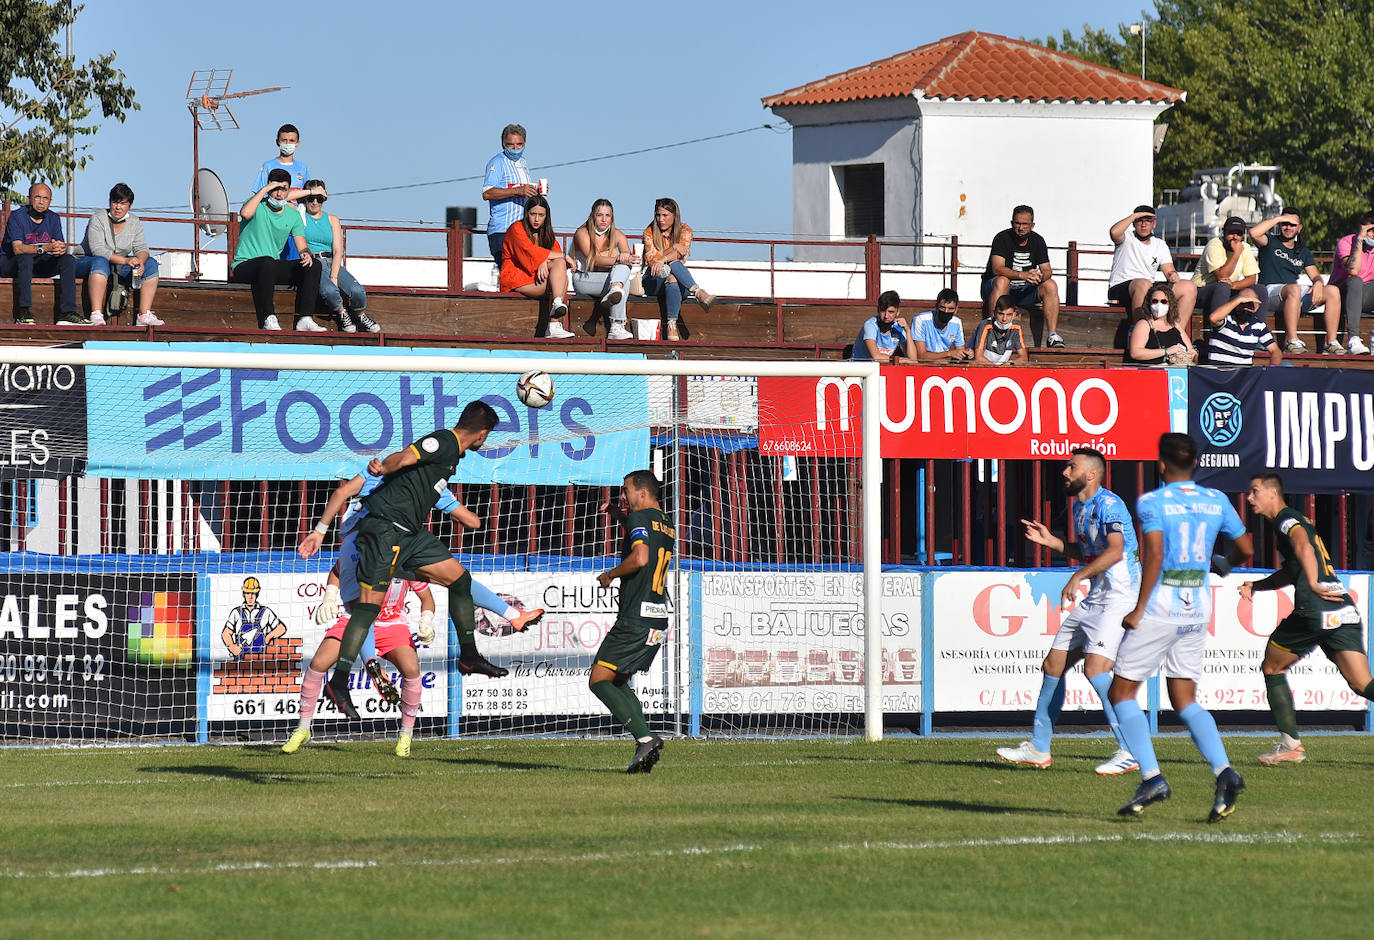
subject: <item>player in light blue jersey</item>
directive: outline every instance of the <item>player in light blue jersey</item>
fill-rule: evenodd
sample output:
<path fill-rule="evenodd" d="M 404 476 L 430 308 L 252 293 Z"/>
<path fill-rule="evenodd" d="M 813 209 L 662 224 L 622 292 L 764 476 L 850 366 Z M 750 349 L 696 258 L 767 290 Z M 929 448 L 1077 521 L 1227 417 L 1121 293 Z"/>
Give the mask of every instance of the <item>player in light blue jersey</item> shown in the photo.
<path fill-rule="evenodd" d="M 1117 775 L 1138 767 L 1120 732 L 1116 714 L 1108 700 L 1110 673 L 1123 634 L 1122 619 L 1134 604 L 1140 575 L 1136 536 L 1130 515 L 1122 499 L 1100 485 L 1106 473 L 1106 458 L 1094 448 L 1075 447 L 1063 471 L 1066 495 L 1076 498 L 1073 522 L 1075 540 L 1071 542 L 1055 537 L 1042 522 L 1022 519 L 1027 540 L 1082 562 L 1066 582 L 1060 597 L 1061 610 L 1075 607 L 1062 622 L 1042 666 L 1042 683 L 1034 715 L 1031 739 L 1014 748 L 997 748 L 998 756 L 1011 762 L 1043 768 L 1051 765 L 1050 744 L 1054 725 L 1061 711 L 1065 694 L 1064 672 L 1081 661 L 1088 680 L 1102 701 L 1104 714 L 1118 745 L 1114 754 L 1095 769 L 1101 775 Z M 1090 585 L 1086 596 L 1079 600 L 1078 592 L 1084 580 Z"/>
<path fill-rule="evenodd" d="M 1125 617 L 1126 635 L 1119 648 L 1110 692 L 1126 741 L 1138 760 L 1142 781 L 1133 799 L 1119 810 L 1120 815 L 1138 816 L 1148 805 L 1169 798 L 1172 790 L 1160 771 L 1150 736 L 1147 720 L 1136 699 L 1140 685 L 1163 664 L 1172 705 L 1217 779 L 1209 823 L 1230 816 L 1245 781 L 1231 766 L 1213 718 L 1196 700 L 1212 606 L 1209 577 L 1217 535 L 1224 534 L 1233 540 L 1226 565 L 1236 565 L 1252 554 L 1252 539 L 1224 493 L 1191 482 L 1197 459 L 1197 444 L 1185 434 L 1167 433 L 1161 436 L 1159 469 L 1165 485 L 1140 497 L 1136 505 L 1142 533 L 1142 572 L 1136 605 Z"/>

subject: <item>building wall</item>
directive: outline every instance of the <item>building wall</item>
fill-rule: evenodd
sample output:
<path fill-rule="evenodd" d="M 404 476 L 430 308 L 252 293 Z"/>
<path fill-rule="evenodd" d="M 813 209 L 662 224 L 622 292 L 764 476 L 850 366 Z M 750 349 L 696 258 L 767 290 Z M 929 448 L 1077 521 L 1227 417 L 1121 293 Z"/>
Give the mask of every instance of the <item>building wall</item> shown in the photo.
<path fill-rule="evenodd" d="M 1107 228 L 1138 203 L 1152 200 L 1153 119 L 1166 108 L 1159 105 L 1127 103 L 1031 103 L 934 101 L 915 98 L 776 109 L 793 127 L 794 233 L 798 236 L 843 237 L 843 208 L 833 168 L 846 164 L 882 162 L 885 166 L 885 218 L 888 239 L 955 236 L 972 246 L 960 265 L 981 268 L 992 236 L 1009 224 L 1011 207 L 1023 202 L 1037 209 L 1037 230 L 1052 244 L 1107 242 Z M 943 260 L 931 250 L 884 249 L 885 263 L 935 264 Z M 858 261 L 857 253 L 798 246 L 796 260 Z"/>

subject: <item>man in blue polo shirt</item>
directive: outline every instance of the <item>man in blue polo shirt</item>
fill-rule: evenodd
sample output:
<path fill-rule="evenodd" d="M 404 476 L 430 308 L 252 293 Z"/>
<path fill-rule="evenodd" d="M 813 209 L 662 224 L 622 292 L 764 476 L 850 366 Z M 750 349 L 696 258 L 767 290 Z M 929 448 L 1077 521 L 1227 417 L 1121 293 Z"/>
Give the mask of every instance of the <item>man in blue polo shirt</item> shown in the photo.
<path fill-rule="evenodd" d="M 489 202 L 490 215 L 487 227 L 487 237 L 493 261 L 497 266 L 501 263 L 502 249 L 505 235 L 510 226 L 522 219 L 526 200 L 537 194 L 537 186 L 531 182 L 524 156 L 526 130 L 521 124 L 509 124 L 501 131 L 502 150 L 486 164 L 482 197 Z"/>
<path fill-rule="evenodd" d="M 29 190 L 29 203 L 24 209 L 10 214 L 5 230 L 0 257 L 0 276 L 13 277 L 16 308 L 14 319 L 15 324 L 30 325 L 36 323 L 32 313 L 32 280 L 34 276 L 60 278 L 59 296 L 61 312 L 56 321 L 57 325 L 90 325 L 90 320 L 77 310 L 75 280 L 76 258 L 63 239 L 60 216 L 50 208 L 52 189 L 44 183 L 34 183 Z"/>
<path fill-rule="evenodd" d="M 920 314 L 912 321 L 911 328 L 917 359 L 922 363 L 941 362 L 963 362 L 972 358 L 973 352 L 966 347 L 961 320 L 957 317 L 958 305 L 958 295 L 953 289 L 945 288 L 937 294 L 935 310 Z"/>
<path fill-rule="evenodd" d="M 900 317 L 900 298 L 897 292 L 889 290 L 882 293 L 877 301 L 878 313 L 865 321 L 854 341 L 850 359 L 857 361 L 875 360 L 883 364 L 904 365 L 916 365 L 915 351 L 906 320 Z"/>

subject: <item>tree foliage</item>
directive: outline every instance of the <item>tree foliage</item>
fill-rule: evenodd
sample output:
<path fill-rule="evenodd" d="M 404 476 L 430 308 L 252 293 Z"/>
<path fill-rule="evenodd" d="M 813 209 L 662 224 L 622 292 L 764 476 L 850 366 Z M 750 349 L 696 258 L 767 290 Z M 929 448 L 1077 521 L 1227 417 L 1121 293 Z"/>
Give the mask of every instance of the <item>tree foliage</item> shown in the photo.
<path fill-rule="evenodd" d="M 59 184 L 67 182 L 90 159 L 88 138 L 96 132 L 95 109 L 104 117 L 123 121 L 128 111 L 138 109 L 133 90 L 125 85 L 125 73 L 115 68 L 113 51 L 81 63 L 66 55 L 58 38 L 84 7 L 64 0 L 53 4 L 44 0 L 0 0 L 0 113 L 0 189 L 10 190 L 20 177 Z M 72 152 L 68 151 L 67 136 L 73 137 Z"/>
<path fill-rule="evenodd" d="M 1156 0 L 1154 15 L 1146 15 L 1147 79 L 1187 91 L 1187 99 L 1161 116 L 1171 127 L 1155 163 L 1156 186 L 1181 189 L 1195 169 L 1246 162 L 1271 163 L 1283 167 L 1279 190 L 1287 203 L 1302 208 L 1308 241 L 1318 250 L 1329 250 L 1337 237 L 1353 230 L 1354 219 L 1371 207 L 1370 183 L 1374 176 L 1374 86 L 1364 76 L 1370 36 L 1374 34 L 1374 0 Z M 1085 27 L 1082 34 L 1044 40 L 1047 46 L 1129 73 L 1138 73 L 1140 40 L 1125 23 L 1112 30 Z"/>

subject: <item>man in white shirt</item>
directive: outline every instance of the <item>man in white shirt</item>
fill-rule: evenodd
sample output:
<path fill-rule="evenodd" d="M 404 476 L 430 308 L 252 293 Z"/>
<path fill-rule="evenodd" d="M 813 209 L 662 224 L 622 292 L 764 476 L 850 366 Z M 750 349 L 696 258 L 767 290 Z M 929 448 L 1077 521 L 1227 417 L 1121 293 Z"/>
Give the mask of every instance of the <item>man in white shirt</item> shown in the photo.
<path fill-rule="evenodd" d="M 1165 242 L 1154 234 L 1156 219 L 1154 207 L 1140 204 L 1131 214 L 1115 223 L 1108 234 L 1116 247 L 1108 280 L 1108 301 L 1124 305 L 1129 315 L 1143 307 L 1145 296 L 1152 284 L 1163 278 L 1170 284 L 1177 303 L 1181 328 L 1191 334 L 1191 320 L 1196 298 L 1196 284 L 1180 277 L 1173 264 L 1171 254 Z"/>

